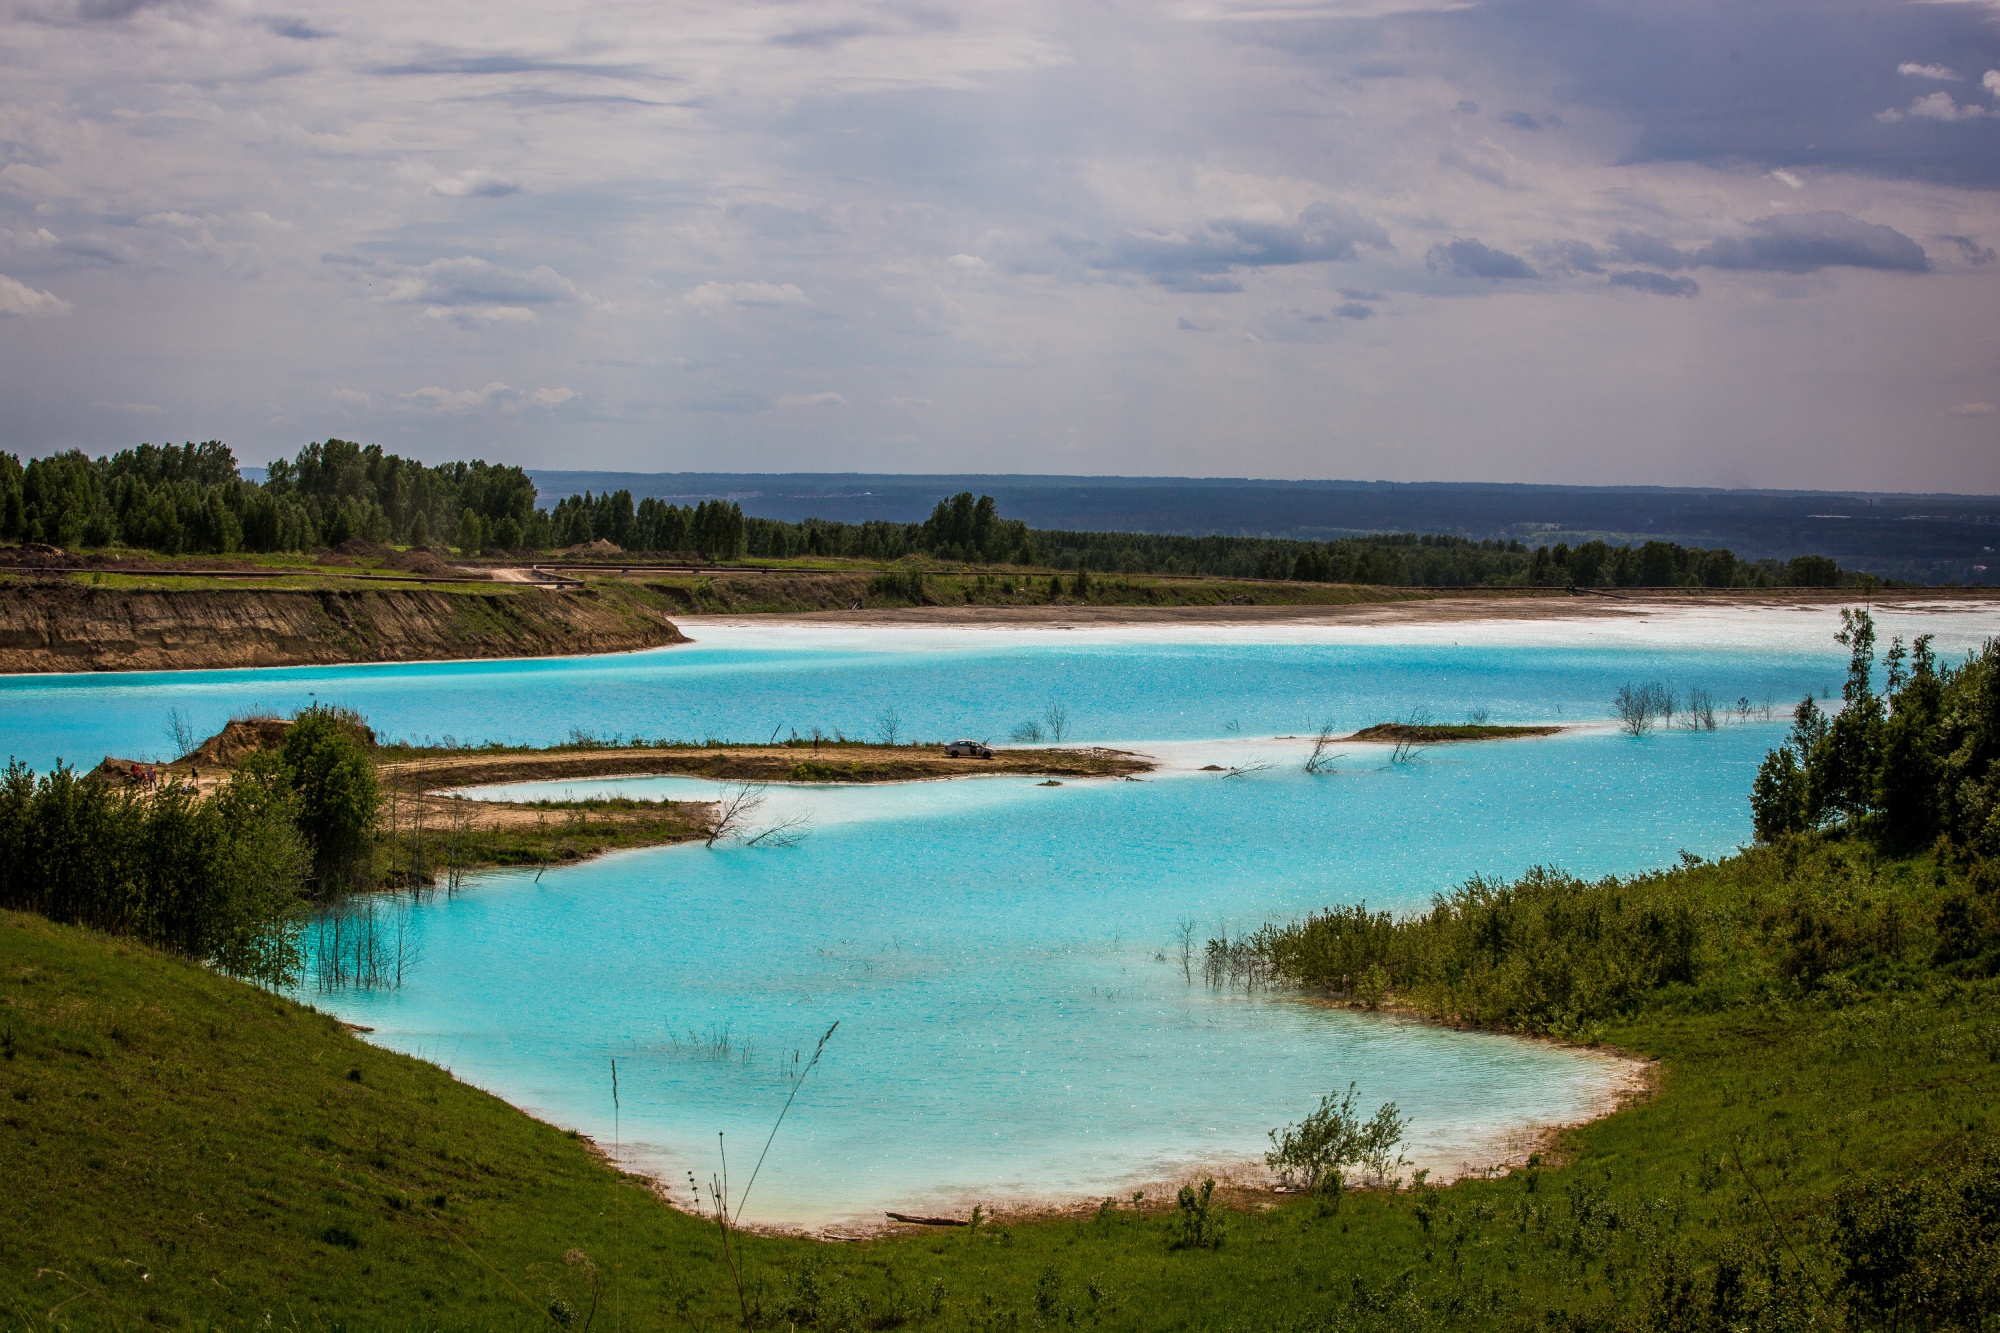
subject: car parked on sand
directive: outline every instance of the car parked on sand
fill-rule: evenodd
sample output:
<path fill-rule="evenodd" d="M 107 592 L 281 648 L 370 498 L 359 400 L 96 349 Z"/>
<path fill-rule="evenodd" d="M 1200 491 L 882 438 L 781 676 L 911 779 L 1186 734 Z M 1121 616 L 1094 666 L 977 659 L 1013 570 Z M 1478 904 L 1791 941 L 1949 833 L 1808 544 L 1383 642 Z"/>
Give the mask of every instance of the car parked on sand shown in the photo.
<path fill-rule="evenodd" d="M 968 757 L 986 759 L 991 759 L 995 752 L 989 747 L 975 740 L 961 738 L 946 745 L 945 750 L 946 757 Z"/>

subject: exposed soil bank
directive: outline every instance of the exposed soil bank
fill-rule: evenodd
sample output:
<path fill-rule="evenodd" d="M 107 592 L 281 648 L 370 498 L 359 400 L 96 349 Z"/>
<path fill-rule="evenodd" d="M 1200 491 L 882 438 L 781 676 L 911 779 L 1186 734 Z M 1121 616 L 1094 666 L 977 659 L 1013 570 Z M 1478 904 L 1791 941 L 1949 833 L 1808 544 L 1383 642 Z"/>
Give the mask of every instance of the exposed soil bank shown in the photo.
<path fill-rule="evenodd" d="M 998 749 L 992 759 L 949 758 L 936 746 L 893 746 L 823 743 L 817 750 L 802 745 L 678 746 L 507 752 L 436 751 L 380 764 L 384 780 L 405 789 L 435 791 L 457 787 L 541 780 L 672 774 L 735 782 L 880 783 L 972 776 L 1120 777 L 1150 771 L 1155 765 L 1139 755 L 1108 749 Z"/>
<path fill-rule="evenodd" d="M 415 588 L 312 590 L 213 588 L 162 590 L 104 588 L 52 581 L 0 583 L 0 673 L 212 669 L 337 663 L 542 656 L 632 651 L 686 641 L 680 630 L 651 599 L 610 595 L 593 588 L 550 592 L 527 586 L 474 590 Z"/>

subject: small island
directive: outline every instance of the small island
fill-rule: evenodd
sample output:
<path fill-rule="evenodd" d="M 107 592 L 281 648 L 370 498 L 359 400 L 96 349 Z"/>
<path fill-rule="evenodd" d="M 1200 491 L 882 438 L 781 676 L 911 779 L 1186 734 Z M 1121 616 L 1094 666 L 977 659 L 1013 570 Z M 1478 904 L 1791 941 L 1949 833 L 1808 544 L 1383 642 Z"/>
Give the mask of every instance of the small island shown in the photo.
<path fill-rule="evenodd" d="M 1562 726 L 1542 725 L 1436 724 L 1384 722 L 1363 729 L 1341 739 L 1346 741 L 1400 744 L 1425 744 L 1539 737 L 1557 734 L 1564 730 Z"/>
<path fill-rule="evenodd" d="M 822 734 L 763 743 L 596 738 L 584 734 L 552 747 L 487 745 L 474 748 L 381 742 L 362 717 L 342 713 L 340 724 L 370 765 L 379 797 L 372 819 L 370 870 L 355 887 L 394 890 L 458 883 L 465 874 L 482 869 L 570 863 L 612 851 L 687 842 L 760 841 L 773 836 L 754 819 L 765 785 L 863 785 L 982 776 L 1036 777 L 1053 786 L 1065 778 L 1122 778 L 1153 770 L 1153 762 L 1130 752 L 1099 747 L 1026 747 L 993 750 L 988 758 L 954 757 L 936 742 L 879 743 Z M 200 800 L 224 790 L 234 769 L 253 754 L 278 752 L 294 719 L 273 716 L 239 717 L 177 759 L 165 764 L 107 756 L 94 771 L 98 780 L 125 789 L 176 786 Z M 686 776 L 718 783 L 713 801 L 570 794 L 525 800 L 483 799 L 461 795 L 463 789 L 507 784 L 649 776 Z"/>

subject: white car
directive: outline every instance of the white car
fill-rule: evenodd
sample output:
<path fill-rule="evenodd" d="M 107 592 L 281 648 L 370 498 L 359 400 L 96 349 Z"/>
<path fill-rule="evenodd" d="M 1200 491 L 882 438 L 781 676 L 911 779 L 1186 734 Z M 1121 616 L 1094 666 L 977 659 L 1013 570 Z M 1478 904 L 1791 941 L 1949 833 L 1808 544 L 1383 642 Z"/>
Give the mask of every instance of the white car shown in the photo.
<path fill-rule="evenodd" d="M 991 759 L 994 753 L 990 747 L 974 740 L 961 738 L 946 745 L 945 750 L 946 757 L 965 757 Z"/>

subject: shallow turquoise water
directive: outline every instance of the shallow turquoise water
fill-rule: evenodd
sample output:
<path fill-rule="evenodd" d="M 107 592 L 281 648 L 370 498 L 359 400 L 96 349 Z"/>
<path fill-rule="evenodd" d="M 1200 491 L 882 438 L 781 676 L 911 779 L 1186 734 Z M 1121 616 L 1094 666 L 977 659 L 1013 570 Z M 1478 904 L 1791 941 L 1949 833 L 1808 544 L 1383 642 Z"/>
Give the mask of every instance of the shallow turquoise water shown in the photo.
<path fill-rule="evenodd" d="M 1064 634 L 699 628 L 700 645 L 606 660 L 0 680 L 0 743 L 33 760 L 132 751 L 171 706 L 208 729 L 232 712 L 326 698 L 360 707 L 388 735 L 554 740 L 574 725 L 601 733 L 762 738 L 776 725 L 865 731 L 884 705 L 924 734 L 996 735 L 1056 697 L 1075 717 L 1080 738 L 1156 752 L 1167 769 L 1143 782 L 975 781 L 775 792 L 766 817 L 806 812 L 812 831 L 797 847 L 654 848 L 547 873 L 490 874 L 461 895 L 404 909 L 413 952 L 402 990 L 309 995 L 394 1048 L 425 1056 L 547 1118 L 613 1141 L 609 1062 L 620 1061 L 620 1152 L 671 1181 L 713 1170 L 721 1131 L 739 1182 L 785 1097 L 787 1060 L 837 1019 L 841 1026 L 771 1153 L 746 1216 L 811 1225 L 899 1210 L 1100 1194 L 1257 1157 L 1267 1133 L 1352 1078 L 1368 1104 L 1395 1099 L 1410 1118 L 1415 1159 L 1448 1170 L 1531 1123 L 1572 1118 L 1603 1101 L 1614 1072 L 1601 1060 L 1547 1046 L 1328 1011 L 1291 998 L 1213 992 L 1181 972 L 1175 923 L 1192 918 L 1200 939 L 1355 898 L 1406 909 L 1472 874 L 1510 875 L 1541 862 L 1588 874 L 1631 872 L 1726 850 L 1748 837 L 1748 780 L 1782 722 L 1625 738 L 1601 724 L 1616 684 L 1653 679 L 1760 702 L 1838 686 L 1830 616 L 1767 615 L 1600 624 Z M 1483 706 L 1494 720 L 1594 722 L 1555 739 L 1437 748 L 1398 766 L 1378 747 L 1350 746 L 1336 774 L 1303 774 L 1297 742 L 1271 739 L 1327 716 L 1346 728 L 1397 716 L 1421 704 L 1446 721 Z M 1993 628 L 1983 611 L 1908 620 L 1956 652 Z M 610 787 L 695 795 L 701 783 L 655 778 Z M 1191 770 L 1261 758 L 1273 766 L 1239 779 Z"/>
<path fill-rule="evenodd" d="M 897 709 L 908 734 L 1000 738 L 1054 699 L 1068 709 L 1077 741 L 1186 738 L 1299 731 L 1326 717 L 1349 727 L 1405 716 L 1415 706 L 1452 721 L 1469 708 L 1486 706 L 1497 720 L 1556 721 L 1603 717 L 1619 684 L 1657 677 L 1677 689 L 1703 687 L 1722 700 L 1793 702 L 1806 690 L 1837 689 L 1841 673 L 1830 614 L 1773 613 L 1752 617 L 1542 624 L 1157 631 L 895 630 L 699 625 L 697 643 L 643 653 L 595 657 L 228 671 L 0 677 L 0 751 L 41 767 L 60 757 L 89 764 L 108 752 L 137 759 L 165 753 L 168 710 L 179 709 L 201 736 L 246 710 L 287 713 L 316 700 L 359 708 L 386 738 L 553 743 L 579 727 L 603 735 L 760 740 L 791 729 L 871 735 L 884 708 Z M 1902 618 L 1969 645 L 1979 616 Z"/>

